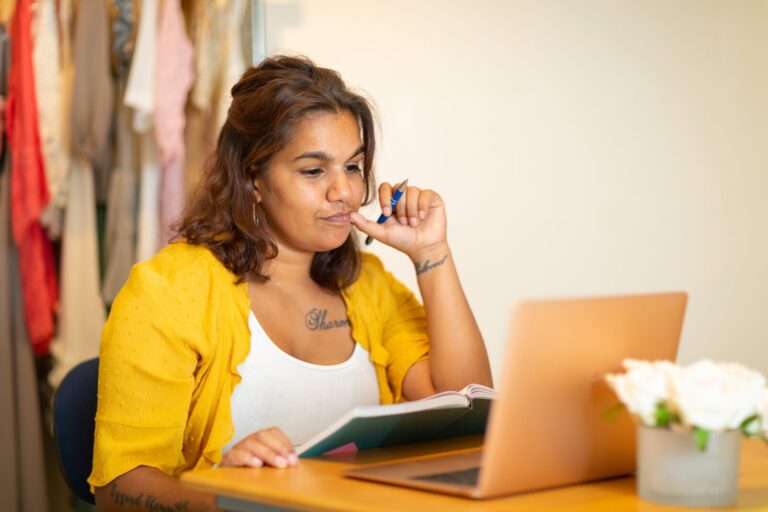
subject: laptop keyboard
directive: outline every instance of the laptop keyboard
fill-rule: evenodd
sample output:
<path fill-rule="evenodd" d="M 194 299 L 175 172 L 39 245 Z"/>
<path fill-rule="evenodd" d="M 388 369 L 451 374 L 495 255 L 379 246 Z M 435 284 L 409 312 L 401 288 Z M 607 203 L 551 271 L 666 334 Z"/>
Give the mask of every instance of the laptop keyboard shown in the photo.
<path fill-rule="evenodd" d="M 467 486 L 471 487 L 477 485 L 480 467 L 470 468 L 470 469 L 427 475 L 412 477 L 413 479 L 433 482 L 444 483 L 455 485 Z"/>

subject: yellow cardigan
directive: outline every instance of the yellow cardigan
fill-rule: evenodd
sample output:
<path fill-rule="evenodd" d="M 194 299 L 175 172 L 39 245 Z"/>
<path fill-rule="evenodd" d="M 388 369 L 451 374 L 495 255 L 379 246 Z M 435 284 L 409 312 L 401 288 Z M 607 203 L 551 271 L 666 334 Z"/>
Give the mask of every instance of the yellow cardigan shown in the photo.
<path fill-rule="evenodd" d="M 174 477 L 187 470 L 208 468 L 221 461 L 222 449 L 234 433 L 230 407 L 231 394 L 241 378 L 236 369 L 249 353 L 250 337 L 247 319 L 251 307 L 246 283 L 235 284 L 236 278 L 207 248 L 175 242 L 150 260 L 134 266 L 126 284 L 117 297 L 103 331 L 101 343 L 93 469 L 88 481 L 92 489 L 105 486 L 117 477 L 140 465 L 155 467 Z M 381 404 L 400 401 L 404 376 L 412 365 L 428 356 L 425 311 L 410 291 L 387 271 L 375 256 L 365 253 L 358 281 L 342 292 L 354 340 L 369 352 L 377 374 Z"/>

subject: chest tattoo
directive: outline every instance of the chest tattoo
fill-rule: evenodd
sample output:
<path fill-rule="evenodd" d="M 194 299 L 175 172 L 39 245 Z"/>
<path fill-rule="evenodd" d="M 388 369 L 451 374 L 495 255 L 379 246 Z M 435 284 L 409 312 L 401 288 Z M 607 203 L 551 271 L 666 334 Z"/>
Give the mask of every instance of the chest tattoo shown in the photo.
<path fill-rule="evenodd" d="M 349 326 L 349 322 L 347 319 L 335 320 L 326 320 L 328 313 L 328 309 L 321 309 L 313 308 L 305 315 L 305 325 L 309 330 L 316 331 L 327 330 Z"/>

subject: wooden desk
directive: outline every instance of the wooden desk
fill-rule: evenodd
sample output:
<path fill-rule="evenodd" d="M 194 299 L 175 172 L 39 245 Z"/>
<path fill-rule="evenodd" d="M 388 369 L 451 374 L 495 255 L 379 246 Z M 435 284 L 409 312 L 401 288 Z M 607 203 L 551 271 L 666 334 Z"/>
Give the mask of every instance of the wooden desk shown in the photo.
<path fill-rule="evenodd" d="M 693 511 L 698 509 L 663 506 L 641 500 L 635 493 L 635 478 L 626 477 L 488 500 L 478 501 L 344 478 L 340 472 L 356 466 L 424 455 L 438 451 L 457 451 L 479 445 L 482 440 L 476 437 L 441 441 L 420 446 L 402 446 L 366 451 L 356 454 L 331 458 L 301 460 L 297 467 L 284 470 L 269 468 L 227 468 L 185 473 L 180 480 L 192 488 L 218 494 L 220 508 L 237 511 L 256 510 L 377 511 L 462 512 L 485 511 L 550 511 L 584 512 L 617 511 L 656 512 L 675 510 Z M 757 440 L 745 440 L 742 444 L 738 503 L 732 507 L 716 509 L 724 511 L 731 510 L 768 511 L 768 446 Z"/>

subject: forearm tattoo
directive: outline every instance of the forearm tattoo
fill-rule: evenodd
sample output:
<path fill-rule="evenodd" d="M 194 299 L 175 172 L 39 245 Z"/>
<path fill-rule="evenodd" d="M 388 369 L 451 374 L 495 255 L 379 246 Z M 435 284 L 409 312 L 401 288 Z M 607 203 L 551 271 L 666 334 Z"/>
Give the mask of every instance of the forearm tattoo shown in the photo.
<path fill-rule="evenodd" d="M 320 309 L 314 308 L 309 311 L 305 317 L 305 324 L 308 329 L 313 331 L 326 330 L 348 326 L 350 322 L 346 319 L 325 321 L 329 310 L 325 309 Z"/>
<path fill-rule="evenodd" d="M 117 484 L 113 482 L 110 487 L 110 495 L 114 503 L 120 506 L 131 506 L 149 512 L 185 512 L 189 510 L 189 500 L 181 501 L 171 504 L 159 503 L 157 497 L 152 495 L 142 493 L 135 495 L 123 492 L 119 490 Z"/>
<path fill-rule="evenodd" d="M 443 258 L 431 264 L 429 258 L 423 262 L 415 262 L 416 275 L 420 275 L 430 271 L 437 267 L 441 266 L 446 262 L 448 255 L 446 254 Z"/>

